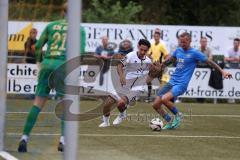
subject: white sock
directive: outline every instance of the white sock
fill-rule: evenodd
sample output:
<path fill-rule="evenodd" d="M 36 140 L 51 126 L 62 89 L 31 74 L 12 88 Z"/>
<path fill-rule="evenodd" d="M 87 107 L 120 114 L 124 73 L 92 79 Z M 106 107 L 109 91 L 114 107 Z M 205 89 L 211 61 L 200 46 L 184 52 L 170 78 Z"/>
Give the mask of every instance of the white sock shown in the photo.
<path fill-rule="evenodd" d="M 29 137 L 30 136 L 24 135 L 23 134 L 20 140 L 21 142 L 23 140 L 27 142 Z"/>
<path fill-rule="evenodd" d="M 125 117 L 126 115 L 126 110 L 124 110 L 124 111 L 120 113 L 120 117 Z"/>
<path fill-rule="evenodd" d="M 65 143 L 64 138 L 64 136 L 61 136 L 60 139 L 60 144 L 61 142 L 64 146 Z"/>
<path fill-rule="evenodd" d="M 110 116 L 104 116 L 103 114 L 103 122 L 108 123 L 109 123 Z"/>

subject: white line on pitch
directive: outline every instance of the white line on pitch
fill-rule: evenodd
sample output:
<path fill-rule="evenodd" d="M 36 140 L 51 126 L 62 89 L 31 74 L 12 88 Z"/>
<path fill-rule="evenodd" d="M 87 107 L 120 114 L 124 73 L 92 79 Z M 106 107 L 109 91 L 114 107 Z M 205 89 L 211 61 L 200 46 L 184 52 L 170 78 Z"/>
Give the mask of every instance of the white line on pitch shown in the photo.
<path fill-rule="evenodd" d="M 240 118 L 240 115 L 213 115 L 215 114 L 209 115 L 211 114 L 205 115 L 200 115 L 194 114 L 196 115 L 183 115 L 186 117 L 223 117 L 236 118 Z M 145 114 L 142 113 L 138 114 L 126 114 L 129 116 L 152 116 L 150 115 L 154 116 L 156 114 L 147 114 L 149 113 Z M 28 112 L 7 112 L 7 114 L 28 114 Z M 54 112 L 41 112 L 41 114 L 54 114 Z M 119 115 L 117 114 L 111 114 L 114 115 Z"/>
<path fill-rule="evenodd" d="M 134 134 L 130 135 L 132 134 L 79 134 L 80 136 L 93 137 L 157 137 L 174 138 L 210 138 L 227 139 L 240 139 L 240 137 L 238 136 L 200 136 L 194 136 L 188 135 L 190 136 L 173 135 L 165 135 L 160 134 L 154 135 Z M 35 136 L 59 136 L 62 134 L 56 133 L 33 133 L 30 135 Z M 8 133 L 5 135 L 12 136 L 19 136 L 22 134 L 20 133 Z"/>
<path fill-rule="evenodd" d="M 21 112 L 5 112 L 8 114 L 28 114 L 30 112 L 25 112 L 19 111 Z M 42 114 L 54 114 L 54 112 L 39 112 Z"/>
<path fill-rule="evenodd" d="M 3 151 L 0 151 L 0 156 L 7 160 L 18 160 L 18 159 L 7 152 Z"/>
<path fill-rule="evenodd" d="M 225 117 L 236 118 L 240 118 L 240 115 L 185 115 L 183 116 L 190 117 Z"/>
<path fill-rule="evenodd" d="M 240 118 L 240 115 L 213 115 L 215 114 L 211 115 L 209 114 L 207 115 L 202 115 L 198 114 L 200 115 L 196 114 L 190 115 L 184 114 L 184 117 L 225 117 L 236 118 Z M 156 114 L 128 114 L 126 115 L 133 116 L 152 116 L 150 115 L 154 116 Z M 118 115 L 117 113 L 116 115 Z"/>

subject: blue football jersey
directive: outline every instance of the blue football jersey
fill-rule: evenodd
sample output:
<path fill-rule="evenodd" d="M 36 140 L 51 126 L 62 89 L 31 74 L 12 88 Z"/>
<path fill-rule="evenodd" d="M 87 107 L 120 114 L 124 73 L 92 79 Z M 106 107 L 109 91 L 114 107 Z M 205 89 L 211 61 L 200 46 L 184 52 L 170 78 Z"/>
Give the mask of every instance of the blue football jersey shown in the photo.
<path fill-rule="evenodd" d="M 207 56 L 198 50 L 193 48 L 190 48 L 190 49 L 186 51 L 180 47 L 176 49 L 172 56 L 176 58 L 177 60 L 176 68 L 175 72 L 171 75 L 171 79 L 170 79 L 169 83 L 173 85 L 182 85 L 186 87 L 187 87 L 189 82 L 196 67 L 198 61 L 202 62 L 206 62 L 207 58 Z"/>

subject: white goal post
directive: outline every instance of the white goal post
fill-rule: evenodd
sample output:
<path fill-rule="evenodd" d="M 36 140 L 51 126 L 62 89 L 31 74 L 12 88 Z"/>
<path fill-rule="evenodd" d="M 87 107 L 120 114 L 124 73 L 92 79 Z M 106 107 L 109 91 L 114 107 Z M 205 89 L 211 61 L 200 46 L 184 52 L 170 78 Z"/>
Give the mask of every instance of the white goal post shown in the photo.
<path fill-rule="evenodd" d="M 6 106 L 6 88 L 7 70 L 7 59 L 8 47 L 7 49 L 8 41 L 8 0 L 0 0 L 0 21 L 1 25 L 0 30 L 0 56 L 1 54 L 0 62 L 0 79 L 1 77 L 0 84 L 0 151 L 3 151 L 4 147 L 4 138 L 5 124 Z"/>
<path fill-rule="evenodd" d="M 81 0 L 68 0 L 68 13 L 67 18 L 68 24 L 67 45 L 67 60 L 74 58 L 79 56 L 80 47 L 80 33 L 81 11 Z M 80 158 L 77 156 L 78 144 L 78 121 L 65 121 L 65 131 L 64 129 L 65 141 L 66 143 L 64 149 L 64 159 L 67 160 L 76 160 Z M 80 109 L 79 96 L 77 95 L 66 95 L 65 98 L 74 100 L 71 106 L 71 111 L 76 114 L 78 114 Z M 67 84 L 71 84 L 77 86 L 78 84 L 78 75 L 76 74 L 70 74 L 68 79 L 67 77 Z M 67 68 L 70 67 L 71 64 L 67 63 Z M 69 115 L 64 115 L 67 116 Z"/>

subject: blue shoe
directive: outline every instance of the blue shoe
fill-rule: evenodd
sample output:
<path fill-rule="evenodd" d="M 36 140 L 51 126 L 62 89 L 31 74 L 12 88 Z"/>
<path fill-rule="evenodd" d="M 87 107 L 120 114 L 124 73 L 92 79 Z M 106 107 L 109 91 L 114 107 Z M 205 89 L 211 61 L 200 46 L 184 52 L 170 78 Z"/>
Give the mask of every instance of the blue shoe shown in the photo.
<path fill-rule="evenodd" d="M 172 124 L 173 123 L 169 122 L 168 123 L 167 122 L 163 128 L 161 129 L 166 130 L 172 129 Z"/>
<path fill-rule="evenodd" d="M 172 127 L 171 125 L 172 129 L 175 129 L 179 127 L 182 121 L 184 116 L 183 115 L 180 111 L 175 117 L 172 123 Z"/>

